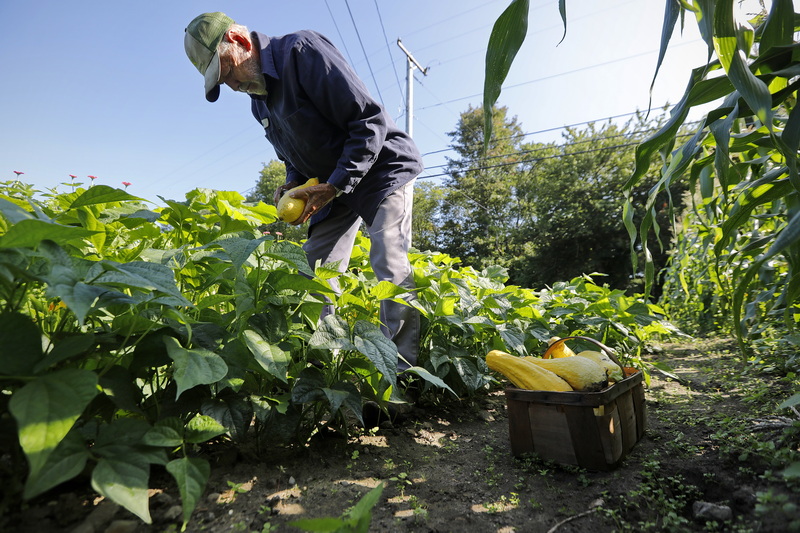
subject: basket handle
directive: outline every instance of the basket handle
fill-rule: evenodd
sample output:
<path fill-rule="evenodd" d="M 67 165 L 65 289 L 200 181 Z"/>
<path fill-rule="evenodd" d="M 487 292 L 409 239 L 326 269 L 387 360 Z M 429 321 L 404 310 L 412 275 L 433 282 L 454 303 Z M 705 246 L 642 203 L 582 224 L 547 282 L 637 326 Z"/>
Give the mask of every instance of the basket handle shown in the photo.
<path fill-rule="evenodd" d="M 581 336 L 569 336 L 567 337 L 562 337 L 550 344 L 542 356 L 542 358 L 547 358 L 546 356 L 558 346 L 559 344 L 571 339 L 579 339 L 591 342 L 595 344 L 602 351 L 616 364 L 623 370 L 623 377 L 625 374 L 625 368 L 616 357 L 614 350 L 597 340 L 589 337 Z"/>

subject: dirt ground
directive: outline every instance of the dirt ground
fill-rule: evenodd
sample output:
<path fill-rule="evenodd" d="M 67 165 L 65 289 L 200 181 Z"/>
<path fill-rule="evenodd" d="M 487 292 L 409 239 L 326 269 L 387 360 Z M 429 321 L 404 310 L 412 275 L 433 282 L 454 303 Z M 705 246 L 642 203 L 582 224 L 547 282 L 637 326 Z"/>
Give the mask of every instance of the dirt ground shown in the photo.
<path fill-rule="evenodd" d="M 756 513 L 756 493 L 770 488 L 759 467 L 724 454 L 713 434 L 718 431 L 717 416 L 750 417 L 751 406 L 743 401 L 747 387 L 733 388 L 718 377 L 730 364 L 730 343 L 707 341 L 665 347 L 648 359 L 667 362 L 681 379 L 677 382 L 656 371 L 646 389 L 647 432 L 618 467 L 610 471 L 590 471 L 529 457 L 512 457 L 505 395 L 502 390 L 469 402 L 448 402 L 443 405 L 422 404 L 405 423 L 346 438 L 321 436 L 300 452 L 254 457 L 232 448 L 214 450 L 211 479 L 186 531 L 237 531 L 248 532 L 303 531 L 288 524 L 302 518 L 339 517 L 373 487 L 385 486 L 372 512 L 370 532 L 531 532 L 588 533 L 618 531 L 787 531 L 791 517 L 778 512 L 766 517 Z M 165 475 L 163 489 L 153 489 L 151 500 L 152 525 L 145 525 L 124 510 L 80 487 L 66 486 L 45 495 L 5 522 L 15 532 L 139 533 L 180 531 L 181 516 L 177 491 Z"/>

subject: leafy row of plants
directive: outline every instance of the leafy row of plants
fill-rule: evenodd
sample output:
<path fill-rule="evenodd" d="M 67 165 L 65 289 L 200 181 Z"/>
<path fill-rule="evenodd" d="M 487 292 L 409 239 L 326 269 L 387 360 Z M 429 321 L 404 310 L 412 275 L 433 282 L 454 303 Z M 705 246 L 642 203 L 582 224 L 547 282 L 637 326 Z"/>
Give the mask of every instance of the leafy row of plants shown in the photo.
<path fill-rule="evenodd" d="M 245 202 L 239 193 L 199 189 L 189 192 L 184 203 L 163 199 L 159 208 L 122 190 L 98 184 L 42 194 L 15 179 L 0 185 L 0 396 L 0 418 L 5 486 L 3 509 L 39 495 L 70 479 L 88 477 L 94 490 L 150 522 L 147 491 L 152 469 L 166 469 L 181 491 L 185 527 L 203 491 L 211 469 L 202 451 L 220 439 L 261 448 L 302 445 L 325 427 L 344 432 L 358 428 L 365 399 L 385 407 L 396 400 L 397 350 L 380 332 L 378 306 L 383 298 L 408 299 L 402 288 L 376 280 L 368 262 L 369 241 L 360 237 L 337 298 L 326 281 L 339 273 L 329 265 L 310 269 L 299 243 L 282 240 L 266 230 L 276 219 L 274 206 Z M 540 352 L 551 335 L 587 335 L 619 348 L 635 364 L 647 340 L 674 332 L 658 307 L 582 277 L 539 291 L 506 285 L 507 273 L 499 267 L 478 272 L 443 254 L 415 252 L 411 256 L 419 289 L 412 301 L 424 318 L 420 365 L 411 369 L 434 401 L 463 398 L 484 392 L 494 381 L 482 358 L 490 348 L 523 354 Z M 318 320 L 325 297 L 333 299 L 338 313 Z"/>

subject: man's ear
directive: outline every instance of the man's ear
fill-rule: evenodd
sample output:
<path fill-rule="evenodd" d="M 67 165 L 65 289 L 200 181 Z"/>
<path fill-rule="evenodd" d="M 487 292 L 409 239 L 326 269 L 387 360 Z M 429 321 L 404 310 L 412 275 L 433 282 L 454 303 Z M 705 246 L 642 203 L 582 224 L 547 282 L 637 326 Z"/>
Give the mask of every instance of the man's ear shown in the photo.
<path fill-rule="evenodd" d="M 252 43 L 249 36 L 237 31 L 238 30 L 231 29 L 226 32 L 225 37 L 226 40 L 231 43 L 236 42 L 240 44 L 245 50 L 249 52 L 252 47 Z"/>

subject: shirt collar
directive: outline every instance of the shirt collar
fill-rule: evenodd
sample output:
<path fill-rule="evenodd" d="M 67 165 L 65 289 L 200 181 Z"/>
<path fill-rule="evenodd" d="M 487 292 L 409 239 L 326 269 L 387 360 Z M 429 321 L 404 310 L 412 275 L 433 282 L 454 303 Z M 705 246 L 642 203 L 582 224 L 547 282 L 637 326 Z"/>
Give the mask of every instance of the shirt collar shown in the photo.
<path fill-rule="evenodd" d="M 280 77 L 276 68 L 272 52 L 272 40 L 266 35 L 255 31 L 250 33 L 259 46 L 260 52 L 260 58 L 262 70 L 264 74 L 274 79 L 279 79 Z"/>

